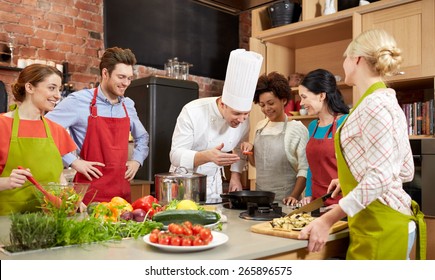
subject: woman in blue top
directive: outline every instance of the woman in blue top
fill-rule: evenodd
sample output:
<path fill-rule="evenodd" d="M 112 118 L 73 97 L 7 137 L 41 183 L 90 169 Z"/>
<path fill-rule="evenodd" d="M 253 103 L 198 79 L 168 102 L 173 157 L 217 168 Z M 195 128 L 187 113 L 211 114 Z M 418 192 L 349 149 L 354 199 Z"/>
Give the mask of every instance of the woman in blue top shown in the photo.
<path fill-rule="evenodd" d="M 306 154 L 309 165 L 307 177 L 305 196 L 300 203 L 304 205 L 325 194 L 332 179 L 337 178 L 337 166 L 334 147 L 334 134 L 349 112 L 349 107 L 345 104 L 341 93 L 337 87 L 336 80 L 333 74 L 326 70 L 322 69 L 317 69 L 307 74 L 304 78 L 299 86 L 299 95 L 301 98 L 301 103 L 305 108 L 310 116 L 317 115 L 318 119 L 311 122 L 308 127 L 310 137 L 306 147 Z M 326 206 L 337 204 L 340 197 L 333 198 L 335 199 L 330 198 L 324 202 Z"/>

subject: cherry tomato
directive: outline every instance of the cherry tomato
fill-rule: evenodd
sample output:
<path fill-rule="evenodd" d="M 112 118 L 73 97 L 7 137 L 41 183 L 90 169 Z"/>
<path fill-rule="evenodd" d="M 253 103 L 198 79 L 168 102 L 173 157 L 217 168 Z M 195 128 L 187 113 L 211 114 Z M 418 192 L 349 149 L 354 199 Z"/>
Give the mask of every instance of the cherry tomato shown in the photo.
<path fill-rule="evenodd" d="M 203 228 L 203 226 L 196 224 L 198 225 L 194 225 L 192 229 L 192 231 L 194 235 L 198 235 Z"/>
<path fill-rule="evenodd" d="M 183 237 L 182 239 L 181 246 L 192 246 L 192 240 L 188 237 Z"/>
<path fill-rule="evenodd" d="M 169 235 L 165 234 L 164 234 L 160 236 L 159 235 L 158 243 L 162 245 L 169 245 L 171 241 L 171 237 Z"/>
<path fill-rule="evenodd" d="M 204 241 L 209 240 L 212 235 L 211 232 L 211 230 L 207 228 L 203 228 L 200 232 L 199 234 L 200 238 Z"/>
<path fill-rule="evenodd" d="M 184 226 L 190 229 L 192 229 L 192 223 L 189 221 L 185 221 L 183 224 Z"/>
<path fill-rule="evenodd" d="M 198 236 L 196 236 L 193 241 L 193 246 L 201 246 L 206 245 L 202 239 Z"/>
<path fill-rule="evenodd" d="M 175 246 L 181 246 L 182 239 L 178 236 L 174 236 L 171 238 L 170 245 Z"/>
<path fill-rule="evenodd" d="M 193 234 L 192 229 L 186 228 L 188 227 L 183 227 L 183 233 L 184 235 L 191 236 Z"/>
<path fill-rule="evenodd" d="M 158 243 L 159 239 L 158 234 L 156 233 L 151 233 L 149 237 L 150 242 L 153 243 Z"/>

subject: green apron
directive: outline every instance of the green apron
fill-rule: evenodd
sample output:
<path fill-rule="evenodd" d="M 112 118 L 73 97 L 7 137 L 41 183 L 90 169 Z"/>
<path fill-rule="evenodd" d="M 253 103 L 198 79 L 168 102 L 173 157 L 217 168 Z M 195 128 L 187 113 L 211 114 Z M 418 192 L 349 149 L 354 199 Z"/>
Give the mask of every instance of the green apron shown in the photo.
<path fill-rule="evenodd" d="M 408 235 L 408 225 L 411 220 L 415 221 L 417 226 L 417 259 L 426 259 L 426 226 L 424 220 L 424 214 L 420 211 L 417 203 L 412 200 L 412 206 L 413 216 L 403 214 L 376 200 L 358 213 L 353 217 L 348 217 L 350 237 L 350 242 L 346 258 L 353 260 L 365 260 L 363 259 L 376 260 L 407 259 Z M 340 127 L 334 138 L 338 169 L 338 175 L 341 188 L 344 196 L 354 189 L 358 184 L 351 172 L 342 154 L 340 142 L 341 128 L 345 125 L 346 119 Z M 357 103 L 349 116 L 361 102 L 364 98 L 368 96 L 377 89 L 386 87 L 383 82 L 378 82 L 371 86 Z"/>
<path fill-rule="evenodd" d="M 30 168 L 33 176 L 38 182 L 42 184 L 50 182 L 59 182 L 60 177 L 63 167 L 61 156 L 59 150 L 55 144 L 46 120 L 42 117 L 47 136 L 46 138 L 28 138 L 18 137 L 19 125 L 20 121 L 19 119 L 18 108 L 14 112 L 11 138 L 7 161 L 1 177 L 9 177 L 11 173 L 12 169 L 16 169 L 19 165 L 25 168 Z M 33 212 L 38 210 L 40 205 L 36 196 L 37 191 L 29 181 L 26 181 L 24 186 L 8 190 L 0 191 L 0 215 L 7 215 L 13 212 Z"/>

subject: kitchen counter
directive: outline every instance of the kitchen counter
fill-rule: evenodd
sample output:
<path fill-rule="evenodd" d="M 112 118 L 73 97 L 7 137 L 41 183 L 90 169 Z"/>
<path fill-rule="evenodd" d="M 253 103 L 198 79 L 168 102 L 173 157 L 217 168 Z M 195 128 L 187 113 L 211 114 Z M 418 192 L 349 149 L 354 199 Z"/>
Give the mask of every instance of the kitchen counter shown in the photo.
<path fill-rule="evenodd" d="M 346 229 L 331 235 L 323 251 L 316 253 L 310 253 L 306 252 L 307 241 L 270 236 L 251 232 L 250 227 L 255 224 L 264 222 L 258 221 L 246 220 L 239 218 L 240 210 L 223 209 L 222 205 L 218 205 L 224 215 L 228 217 L 228 222 L 223 224 L 222 233 L 228 235 L 229 239 L 225 244 L 208 250 L 188 253 L 169 253 L 150 246 L 144 242 L 142 238 L 123 240 L 119 242 L 108 242 L 100 244 L 89 244 L 78 246 L 63 247 L 19 253 L 10 255 L 0 252 L 0 260 L 17 259 L 42 259 L 46 260 L 53 259 L 59 259 L 82 260 L 87 259 L 100 260 L 129 259 L 140 260 L 144 259 L 157 260 L 178 260 L 198 259 L 207 260 L 218 259 L 222 260 L 237 259 L 247 260 L 252 259 L 320 259 L 344 257 L 348 244 L 348 230 Z M 0 215 L 0 243 L 7 243 L 10 225 L 9 217 Z M 283 206 L 283 213 L 290 210 Z"/>

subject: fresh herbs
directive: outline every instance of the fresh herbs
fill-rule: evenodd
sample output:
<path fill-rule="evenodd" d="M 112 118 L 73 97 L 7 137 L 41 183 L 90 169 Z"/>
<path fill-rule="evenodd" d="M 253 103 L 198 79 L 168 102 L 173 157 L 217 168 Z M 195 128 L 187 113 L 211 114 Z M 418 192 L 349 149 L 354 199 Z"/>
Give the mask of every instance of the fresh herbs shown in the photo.
<path fill-rule="evenodd" d="M 140 222 L 128 221 L 124 223 L 119 223 L 105 222 L 100 219 L 89 217 L 81 220 L 67 217 L 66 215 L 48 215 L 41 212 L 36 213 L 16 214 L 11 214 L 10 245 L 4 248 L 9 251 L 15 252 L 63 246 L 101 242 L 112 240 L 119 240 L 130 237 L 136 239 L 151 232 L 155 228 L 162 228 L 163 224 L 157 222 L 149 221 Z"/>

